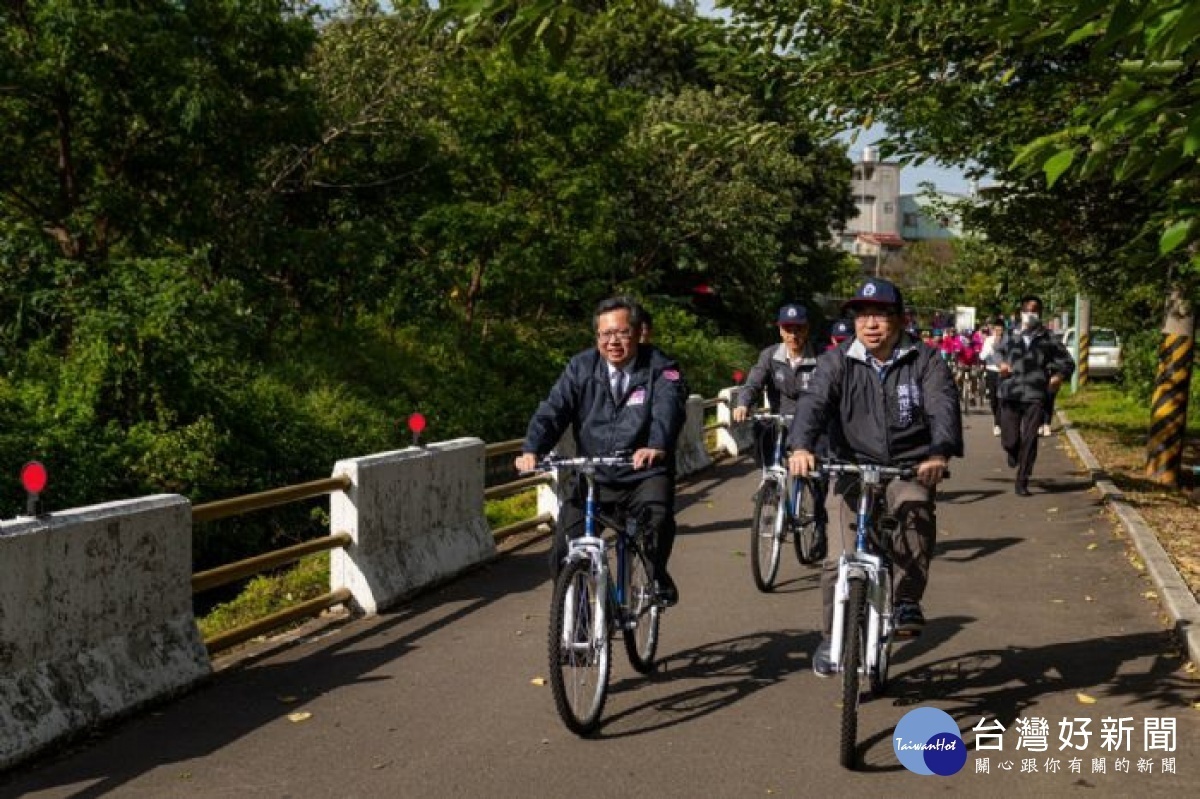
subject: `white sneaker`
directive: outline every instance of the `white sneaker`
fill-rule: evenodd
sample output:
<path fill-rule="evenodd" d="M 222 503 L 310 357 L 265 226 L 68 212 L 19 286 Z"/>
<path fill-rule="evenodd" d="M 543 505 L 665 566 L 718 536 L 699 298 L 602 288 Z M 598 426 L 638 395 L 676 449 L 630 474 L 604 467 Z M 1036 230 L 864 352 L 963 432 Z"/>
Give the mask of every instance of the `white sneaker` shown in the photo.
<path fill-rule="evenodd" d="M 1001 435 L 1001 430 L 999 426 L 994 424 L 993 429 L 993 436 L 997 437 Z"/>
<path fill-rule="evenodd" d="M 1050 425 L 1045 424 L 1040 427 L 1039 432 L 1040 437 L 1049 437 L 1052 433 Z"/>

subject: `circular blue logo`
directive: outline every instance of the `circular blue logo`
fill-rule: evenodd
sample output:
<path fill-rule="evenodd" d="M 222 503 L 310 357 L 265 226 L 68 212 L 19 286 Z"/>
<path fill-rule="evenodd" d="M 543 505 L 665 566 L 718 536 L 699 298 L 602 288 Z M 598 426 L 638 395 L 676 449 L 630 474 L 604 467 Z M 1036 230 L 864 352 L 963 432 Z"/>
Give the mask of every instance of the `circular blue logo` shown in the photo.
<path fill-rule="evenodd" d="M 950 776 L 961 770 L 966 762 L 967 752 L 956 722 L 948 713 L 936 708 L 922 707 L 911 710 L 904 715 L 896 727 L 893 737 L 893 747 L 899 761 L 907 770 L 924 775 Z"/>

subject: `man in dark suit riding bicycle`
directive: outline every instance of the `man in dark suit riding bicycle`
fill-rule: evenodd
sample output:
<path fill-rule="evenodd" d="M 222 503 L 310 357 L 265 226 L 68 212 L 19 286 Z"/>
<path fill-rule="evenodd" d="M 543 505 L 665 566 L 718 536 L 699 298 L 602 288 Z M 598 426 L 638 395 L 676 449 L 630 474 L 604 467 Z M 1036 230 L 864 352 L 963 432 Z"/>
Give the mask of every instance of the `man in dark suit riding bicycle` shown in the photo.
<path fill-rule="evenodd" d="M 640 304 L 620 297 L 602 301 L 593 315 L 597 346 L 574 356 L 531 418 L 516 467 L 519 472 L 533 471 L 539 457 L 551 451 L 569 426 L 572 430 L 577 451 L 580 456 L 605 456 L 620 452 L 632 452 L 632 467 L 604 467 L 596 471 L 597 500 L 601 506 L 614 506 L 647 524 L 653 542 L 653 569 L 659 600 L 668 605 L 677 602 L 678 591 L 666 568 L 674 541 L 675 447 L 686 416 L 687 388 L 677 364 L 654 346 L 640 343 L 645 328 Z M 568 495 L 561 509 L 551 554 L 551 572 L 556 575 L 568 549 L 568 540 L 582 535 L 585 488 L 580 482 Z"/>

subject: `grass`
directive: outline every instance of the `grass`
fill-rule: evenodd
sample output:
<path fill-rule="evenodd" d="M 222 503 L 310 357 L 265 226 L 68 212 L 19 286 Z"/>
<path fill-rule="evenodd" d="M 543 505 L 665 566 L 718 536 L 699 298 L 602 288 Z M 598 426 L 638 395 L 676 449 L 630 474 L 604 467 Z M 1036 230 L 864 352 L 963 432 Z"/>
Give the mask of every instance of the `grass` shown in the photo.
<path fill-rule="evenodd" d="M 1194 595 L 1200 596 L 1200 491 L 1197 487 L 1197 476 L 1188 467 L 1200 464 L 1200 403 L 1193 402 L 1190 408 L 1182 460 L 1183 466 L 1178 487 L 1166 486 L 1151 479 L 1146 473 L 1146 436 L 1151 420 L 1151 410 L 1148 404 L 1130 400 L 1113 385 L 1100 383 L 1088 386 L 1077 395 L 1061 394 L 1058 407 L 1066 412 L 1073 428 L 1082 436 L 1110 479 L 1121 491 L 1127 504 L 1135 508 L 1154 532 Z"/>
<path fill-rule="evenodd" d="M 275 573 L 256 576 L 235 599 L 217 606 L 209 613 L 197 621 L 201 635 L 206 638 L 234 629 L 296 604 L 329 592 L 329 552 L 323 552 L 304 557 L 292 567 Z"/>

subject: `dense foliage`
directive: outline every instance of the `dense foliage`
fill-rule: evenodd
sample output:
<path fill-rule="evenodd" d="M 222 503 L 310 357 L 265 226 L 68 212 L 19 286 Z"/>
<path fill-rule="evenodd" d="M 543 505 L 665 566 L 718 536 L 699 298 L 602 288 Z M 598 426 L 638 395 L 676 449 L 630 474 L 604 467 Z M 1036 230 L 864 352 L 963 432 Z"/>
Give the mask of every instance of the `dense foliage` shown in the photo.
<path fill-rule="evenodd" d="M 419 409 L 429 417 L 432 440 L 472 434 L 493 442 L 521 435 L 528 416 L 570 354 L 589 345 L 590 308 L 611 292 L 639 295 L 655 313 L 655 341 L 682 361 L 693 390 L 711 396 L 754 351 L 743 339 L 768 335 L 771 312 L 784 299 L 807 299 L 836 280 L 843 263 L 827 246 L 828 231 L 851 211 L 843 149 L 821 138 L 798 109 L 746 81 L 748 56 L 690 8 L 648 4 L 639 16 L 580 16 L 571 36 L 579 49 L 559 62 L 439 24 L 423 3 L 346 3 L 88 2 L 45 0 L 0 5 L 0 203 L 0 463 L 12 478 L 0 493 L 0 513 L 10 517 L 24 506 L 14 477 L 25 459 L 41 458 L 51 470 L 47 507 L 62 508 L 169 490 L 202 502 L 329 475 L 336 459 L 406 446 L 405 416 Z M 208 566 L 319 528 L 321 513 L 301 508 L 201 527 L 196 565 Z M 757 131 L 754 143 L 729 131 Z"/>

